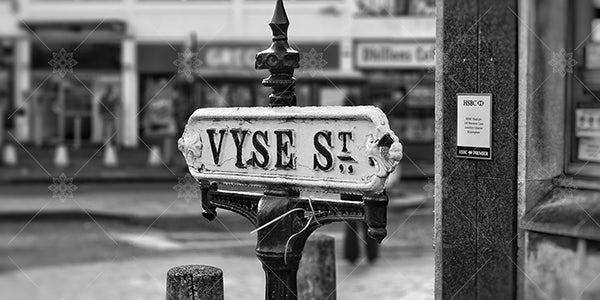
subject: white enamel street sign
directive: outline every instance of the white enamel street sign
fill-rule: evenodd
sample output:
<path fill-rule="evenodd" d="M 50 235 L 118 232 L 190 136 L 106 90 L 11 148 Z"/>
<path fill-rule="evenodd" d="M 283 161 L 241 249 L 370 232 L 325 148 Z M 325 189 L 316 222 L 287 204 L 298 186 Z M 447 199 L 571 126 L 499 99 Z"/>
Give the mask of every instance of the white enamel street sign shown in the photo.
<path fill-rule="evenodd" d="M 492 160 L 491 137 L 491 118 L 492 98 L 492 94 L 457 94 L 457 148 L 456 156 L 462 158 Z"/>
<path fill-rule="evenodd" d="M 270 186 L 286 186 L 299 189 L 345 192 L 383 192 L 386 179 L 402 157 L 402 146 L 389 127 L 386 115 L 378 108 L 371 106 L 349 107 L 289 107 L 207 108 L 196 110 L 189 120 L 178 146 L 186 160 L 192 175 L 199 180 L 228 184 Z"/>

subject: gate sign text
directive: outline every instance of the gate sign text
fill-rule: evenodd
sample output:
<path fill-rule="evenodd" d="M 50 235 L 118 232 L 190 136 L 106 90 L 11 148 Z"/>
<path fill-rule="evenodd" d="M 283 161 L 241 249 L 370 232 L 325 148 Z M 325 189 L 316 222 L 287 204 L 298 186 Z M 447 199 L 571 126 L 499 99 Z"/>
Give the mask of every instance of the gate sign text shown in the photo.
<path fill-rule="evenodd" d="M 269 186 L 285 186 L 300 189 L 346 192 L 380 192 L 384 190 L 385 181 L 402 156 L 402 147 L 394 133 L 390 130 L 386 116 L 380 109 L 370 106 L 353 107 L 291 107 L 213 108 L 198 109 L 190 118 L 179 143 L 179 148 L 186 160 L 192 175 L 198 180 L 230 184 Z"/>

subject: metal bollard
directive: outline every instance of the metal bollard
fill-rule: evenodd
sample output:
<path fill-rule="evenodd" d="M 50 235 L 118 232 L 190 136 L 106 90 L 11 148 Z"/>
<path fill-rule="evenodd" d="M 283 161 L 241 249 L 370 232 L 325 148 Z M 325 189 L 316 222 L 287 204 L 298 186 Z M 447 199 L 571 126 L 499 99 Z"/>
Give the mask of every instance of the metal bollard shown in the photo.
<path fill-rule="evenodd" d="M 224 300 L 223 273 L 221 269 L 215 267 L 203 265 L 185 265 L 176 267 L 170 269 L 167 274 L 167 291 L 166 300 Z"/>
<path fill-rule="evenodd" d="M 335 254 L 335 245 L 333 237 L 321 234 L 310 236 L 305 245 L 302 258 L 300 262 L 298 277 L 298 300 L 336 300 L 336 277 Z"/>

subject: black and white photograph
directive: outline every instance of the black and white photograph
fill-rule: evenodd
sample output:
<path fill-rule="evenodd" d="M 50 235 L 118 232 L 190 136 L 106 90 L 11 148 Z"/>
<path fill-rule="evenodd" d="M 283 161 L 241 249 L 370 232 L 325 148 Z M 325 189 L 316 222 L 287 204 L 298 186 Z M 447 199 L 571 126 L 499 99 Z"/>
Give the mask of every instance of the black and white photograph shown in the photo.
<path fill-rule="evenodd" d="M 0 0 L 0 299 L 13 300 L 453 300 L 470 299 L 600 300 L 600 0 Z"/>

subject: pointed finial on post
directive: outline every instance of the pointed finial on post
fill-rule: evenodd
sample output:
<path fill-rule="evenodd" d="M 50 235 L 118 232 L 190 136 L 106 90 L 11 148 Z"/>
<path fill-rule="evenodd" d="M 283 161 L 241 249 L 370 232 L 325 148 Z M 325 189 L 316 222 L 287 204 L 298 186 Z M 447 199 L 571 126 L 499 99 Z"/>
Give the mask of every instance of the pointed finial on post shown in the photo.
<path fill-rule="evenodd" d="M 271 27 L 274 39 L 276 37 L 287 38 L 287 32 L 289 25 L 289 20 L 287 14 L 283 5 L 283 0 L 277 0 L 273 16 L 269 25 Z"/>
<path fill-rule="evenodd" d="M 273 42 L 270 47 L 256 54 L 255 69 L 268 69 L 271 74 L 262 81 L 263 86 L 272 88 L 273 92 L 269 97 L 269 106 L 292 106 L 296 105 L 295 87 L 295 79 L 293 76 L 294 69 L 299 67 L 299 52 L 289 47 L 287 34 L 289 22 L 282 0 L 277 0 L 272 19 L 269 25 L 271 28 L 273 36 L 272 40 Z"/>

